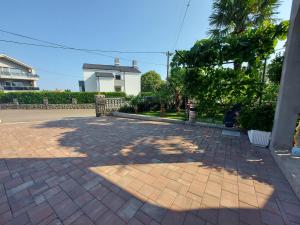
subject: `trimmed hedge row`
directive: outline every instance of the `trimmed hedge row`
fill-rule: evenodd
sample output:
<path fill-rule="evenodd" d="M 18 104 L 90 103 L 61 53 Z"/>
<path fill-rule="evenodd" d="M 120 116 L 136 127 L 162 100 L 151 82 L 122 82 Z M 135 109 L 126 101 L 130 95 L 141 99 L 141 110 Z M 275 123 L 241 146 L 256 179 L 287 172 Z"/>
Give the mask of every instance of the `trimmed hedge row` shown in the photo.
<path fill-rule="evenodd" d="M 49 104 L 71 104 L 72 102 L 72 98 L 76 98 L 78 104 L 82 104 L 93 103 L 95 102 L 95 95 L 98 94 L 97 92 L 54 92 L 42 91 L 40 92 L 10 92 L 6 93 L 0 92 L 0 104 L 3 104 L 12 103 L 14 98 L 18 99 L 19 104 L 43 104 L 43 98 L 47 97 L 48 99 Z M 100 93 L 104 95 L 109 98 L 109 97 L 113 98 L 114 97 L 126 97 L 126 94 L 122 92 L 107 92 L 103 93 Z"/>

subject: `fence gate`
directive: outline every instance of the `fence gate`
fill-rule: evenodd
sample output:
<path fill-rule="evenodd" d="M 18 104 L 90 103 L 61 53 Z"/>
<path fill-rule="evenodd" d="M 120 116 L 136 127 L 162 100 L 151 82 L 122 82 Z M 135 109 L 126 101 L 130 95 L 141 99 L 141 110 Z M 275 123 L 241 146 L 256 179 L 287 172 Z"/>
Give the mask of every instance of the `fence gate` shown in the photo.
<path fill-rule="evenodd" d="M 103 95 L 96 95 L 95 98 L 95 105 L 96 115 L 97 117 L 107 115 L 114 111 L 116 111 L 120 109 L 121 107 L 125 105 L 125 100 L 122 98 L 105 98 L 105 96 Z"/>

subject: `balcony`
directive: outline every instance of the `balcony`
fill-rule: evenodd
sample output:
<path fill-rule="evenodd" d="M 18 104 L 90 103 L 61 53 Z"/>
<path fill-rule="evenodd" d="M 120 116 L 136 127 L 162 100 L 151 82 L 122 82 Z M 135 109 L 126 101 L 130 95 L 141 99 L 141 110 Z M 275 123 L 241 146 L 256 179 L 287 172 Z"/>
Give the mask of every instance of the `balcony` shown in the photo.
<path fill-rule="evenodd" d="M 21 87 L 17 86 L 0 86 L 0 90 L 16 91 L 19 90 L 39 90 L 39 88 L 38 87 L 28 86 L 19 86 Z"/>
<path fill-rule="evenodd" d="M 40 77 L 38 75 L 27 72 L 25 72 L 21 70 L 13 68 L 0 67 L 0 78 L 20 79 L 32 79 L 36 80 Z"/>
<path fill-rule="evenodd" d="M 125 81 L 123 80 L 116 80 L 115 78 L 114 82 L 114 86 L 120 86 L 124 87 L 125 85 Z"/>

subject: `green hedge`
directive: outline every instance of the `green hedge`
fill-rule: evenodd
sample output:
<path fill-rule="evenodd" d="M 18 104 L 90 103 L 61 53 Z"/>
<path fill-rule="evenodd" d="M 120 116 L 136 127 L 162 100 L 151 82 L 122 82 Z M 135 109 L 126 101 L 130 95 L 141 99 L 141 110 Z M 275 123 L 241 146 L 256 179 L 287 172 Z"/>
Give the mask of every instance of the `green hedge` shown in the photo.
<path fill-rule="evenodd" d="M 78 103 L 79 104 L 90 103 L 94 103 L 95 101 L 94 99 L 96 94 L 99 94 L 96 92 L 54 92 L 42 91 L 40 92 L 10 92 L 6 93 L 0 92 L 0 104 L 11 103 L 12 103 L 14 98 L 18 99 L 18 100 L 20 104 L 42 104 L 43 102 L 43 98 L 47 96 L 49 104 L 68 104 L 72 103 L 72 98 L 76 98 Z M 104 95 L 109 98 L 110 97 L 126 97 L 126 94 L 122 92 L 108 92 L 104 93 L 99 93 Z"/>
<path fill-rule="evenodd" d="M 272 130 L 275 111 L 275 105 L 271 103 L 263 103 L 262 105 L 258 105 L 247 107 L 243 107 L 240 113 L 239 121 L 242 127 L 248 130 L 254 129 L 255 130 L 270 131 Z"/>

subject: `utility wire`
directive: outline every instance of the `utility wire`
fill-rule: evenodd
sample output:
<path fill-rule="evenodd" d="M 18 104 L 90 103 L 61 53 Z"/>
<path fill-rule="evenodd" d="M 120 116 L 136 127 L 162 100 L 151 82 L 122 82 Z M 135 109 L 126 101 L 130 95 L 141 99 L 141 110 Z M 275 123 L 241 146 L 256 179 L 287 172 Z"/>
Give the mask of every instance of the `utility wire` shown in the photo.
<path fill-rule="evenodd" d="M 77 75 L 79 76 L 67 74 L 54 71 L 50 70 L 52 71 L 49 70 L 38 67 L 39 68 L 35 68 L 39 71 L 41 71 L 45 73 L 48 73 L 55 76 L 66 77 L 72 77 L 80 79 L 81 78 L 82 80 L 82 75 Z"/>
<path fill-rule="evenodd" d="M 188 11 L 188 10 L 190 6 L 191 0 L 189 0 L 187 6 L 186 4 L 186 9 L 182 20 L 180 25 L 179 30 L 177 34 L 177 36 L 174 44 L 173 51 L 175 50 L 181 34 L 183 27 Z"/>
<path fill-rule="evenodd" d="M 167 52 L 165 51 L 130 51 L 112 50 L 94 49 L 90 49 L 80 48 L 80 50 L 92 51 L 97 52 L 111 53 L 130 54 L 164 54 Z M 0 28 L 0 32 L 5 33 L 16 36 L 32 40 L 48 44 L 56 46 L 63 47 L 72 48 L 65 45 L 60 44 L 43 40 L 25 35 L 12 32 L 1 29 Z"/>
<path fill-rule="evenodd" d="M 31 37 L 21 34 L 19 34 L 15 33 L 1 29 L 0 28 L 0 32 L 5 33 L 24 38 L 44 43 L 49 44 L 47 45 L 37 44 L 31 43 L 14 41 L 10 40 L 0 40 L 0 41 L 10 43 L 33 46 L 39 47 L 54 48 L 59 49 L 72 50 L 81 51 L 93 54 L 95 54 L 111 58 L 115 58 L 115 56 L 104 54 L 100 52 L 108 52 L 121 53 L 126 54 L 124 53 L 137 54 L 161 54 L 166 52 L 158 52 L 136 51 L 131 51 L 125 52 L 127 51 L 111 51 L 105 50 L 93 49 L 77 48 L 51 42 Z M 140 63 L 161 66 L 166 66 L 163 64 L 155 63 L 143 61 L 140 61 Z M 122 57 L 122 59 L 120 56 L 120 59 L 128 61 L 132 61 L 130 59 Z"/>

